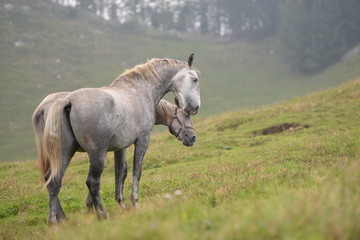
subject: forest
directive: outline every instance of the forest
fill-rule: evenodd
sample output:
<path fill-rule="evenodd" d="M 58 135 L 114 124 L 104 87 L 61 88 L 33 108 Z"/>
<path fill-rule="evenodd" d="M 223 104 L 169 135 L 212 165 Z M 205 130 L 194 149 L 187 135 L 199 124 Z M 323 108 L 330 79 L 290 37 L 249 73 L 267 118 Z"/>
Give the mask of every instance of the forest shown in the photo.
<path fill-rule="evenodd" d="M 272 36 L 278 37 L 283 47 L 284 55 L 294 71 L 302 73 L 314 73 L 322 70 L 339 60 L 343 54 L 353 48 L 360 40 L 360 2 L 355 0 L 301 0 L 297 1 L 285 0 L 48 0 L 71 7 L 70 16 L 76 18 L 76 9 L 83 9 L 111 21 L 117 21 L 122 24 L 133 22 L 159 30 L 200 35 L 207 35 L 230 39 L 238 39 L 257 40 Z"/>

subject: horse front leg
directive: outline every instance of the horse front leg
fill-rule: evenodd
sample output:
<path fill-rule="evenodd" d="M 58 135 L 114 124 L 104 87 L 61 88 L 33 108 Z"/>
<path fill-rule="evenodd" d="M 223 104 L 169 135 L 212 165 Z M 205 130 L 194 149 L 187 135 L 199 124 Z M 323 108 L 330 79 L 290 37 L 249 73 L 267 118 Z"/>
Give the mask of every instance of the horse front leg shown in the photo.
<path fill-rule="evenodd" d="M 149 143 L 149 134 L 146 135 L 141 138 L 140 138 L 135 142 L 134 159 L 133 176 L 132 189 L 131 198 L 132 204 L 134 208 L 138 208 L 138 198 L 139 182 L 141 177 L 142 169 L 142 165 L 143 159 L 148 147 Z"/>
<path fill-rule="evenodd" d="M 127 176 L 127 172 L 126 153 L 126 149 L 122 149 L 114 152 L 114 156 L 115 174 L 115 199 L 122 208 L 126 208 L 124 201 L 123 188 L 124 190 L 124 182 Z"/>
<path fill-rule="evenodd" d="M 122 149 L 118 151 L 115 151 L 114 154 L 115 176 L 115 199 L 119 204 L 122 208 L 126 208 L 124 201 L 123 188 L 124 190 L 124 182 L 127 176 L 126 152 L 126 149 Z M 91 214 L 94 212 L 94 207 L 95 207 L 90 191 L 89 192 L 86 200 L 86 204 L 88 211 L 88 213 Z"/>

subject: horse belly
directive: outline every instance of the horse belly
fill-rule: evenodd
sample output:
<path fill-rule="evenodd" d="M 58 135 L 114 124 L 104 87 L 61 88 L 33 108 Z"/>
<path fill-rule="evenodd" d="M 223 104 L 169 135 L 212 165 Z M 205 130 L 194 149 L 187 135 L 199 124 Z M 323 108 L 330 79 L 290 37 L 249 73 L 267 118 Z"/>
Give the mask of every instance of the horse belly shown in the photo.
<path fill-rule="evenodd" d="M 108 147 L 108 151 L 113 151 L 121 149 L 126 148 L 135 142 L 136 138 L 137 137 L 133 134 L 129 134 L 127 135 L 117 133 L 119 134 L 114 134 L 114 136 L 110 139 Z"/>

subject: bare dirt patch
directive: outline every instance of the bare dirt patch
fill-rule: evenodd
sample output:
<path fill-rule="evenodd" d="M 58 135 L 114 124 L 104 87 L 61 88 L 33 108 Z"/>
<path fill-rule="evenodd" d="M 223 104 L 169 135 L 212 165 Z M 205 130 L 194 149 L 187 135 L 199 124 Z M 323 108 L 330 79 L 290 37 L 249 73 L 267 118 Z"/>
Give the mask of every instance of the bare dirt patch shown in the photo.
<path fill-rule="evenodd" d="M 254 137 L 255 136 L 262 135 L 267 135 L 279 133 L 286 131 L 299 130 L 303 129 L 304 128 L 308 128 L 311 126 L 302 124 L 294 123 L 284 123 L 282 124 L 276 125 L 263 129 L 262 130 L 253 132 Z"/>

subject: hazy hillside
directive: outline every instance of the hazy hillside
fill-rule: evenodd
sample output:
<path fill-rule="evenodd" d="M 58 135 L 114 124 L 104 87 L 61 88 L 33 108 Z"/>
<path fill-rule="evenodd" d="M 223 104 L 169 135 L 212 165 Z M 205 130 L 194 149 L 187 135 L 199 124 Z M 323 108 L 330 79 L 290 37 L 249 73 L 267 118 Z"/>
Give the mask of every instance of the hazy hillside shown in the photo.
<path fill-rule="evenodd" d="M 232 112 L 197 121 L 198 131 L 197 144 L 189 149 L 167 133 L 154 135 L 144 162 L 144 169 L 140 186 L 140 208 L 124 210 L 118 207 L 114 197 L 114 167 L 111 153 L 107 157 L 101 181 L 101 196 L 109 216 L 108 220 L 100 221 L 93 215 L 86 214 L 85 200 L 88 192 L 85 182 L 89 165 L 86 154 L 77 154 L 67 169 L 59 197 L 63 208 L 69 220 L 55 229 L 47 225 L 48 194 L 39 179 L 38 169 L 34 160 L 25 162 L 0 164 L 0 239 L 176 239 L 354 239 L 359 239 L 360 235 L 360 137 L 360 111 L 360 79 L 337 88 L 303 97 L 298 97 L 284 103 L 252 110 Z M 132 155 L 130 150 L 127 159 L 130 169 L 125 185 L 126 205 L 130 206 Z"/>
<path fill-rule="evenodd" d="M 31 114 L 40 101 L 48 94 L 55 91 L 72 90 L 82 87 L 100 87 L 108 84 L 125 69 L 144 62 L 151 57 L 169 57 L 185 60 L 191 52 L 195 52 L 195 65 L 202 73 L 201 78 L 202 108 L 199 115 L 203 117 L 234 109 L 241 109 L 268 104 L 347 81 L 360 75 L 360 57 L 347 62 L 338 64 L 318 75 L 306 76 L 294 75 L 287 65 L 283 63 L 279 45 L 276 39 L 271 38 L 256 42 L 238 42 L 216 43 L 208 39 L 187 40 L 142 28 L 132 23 L 120 27 L 82 12 L 64 8 L 44 1 L 34 0 L 2 0 L 0 6 L 0 110 L 0 161 L 29 159 L 35 157 L 35 151 L 30 123 Z"/>

